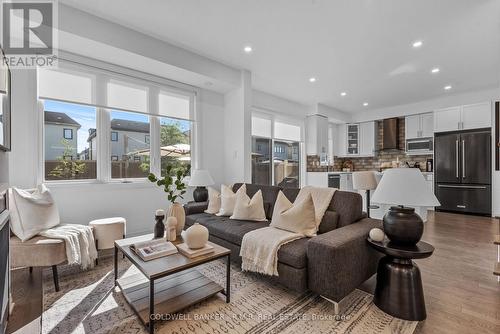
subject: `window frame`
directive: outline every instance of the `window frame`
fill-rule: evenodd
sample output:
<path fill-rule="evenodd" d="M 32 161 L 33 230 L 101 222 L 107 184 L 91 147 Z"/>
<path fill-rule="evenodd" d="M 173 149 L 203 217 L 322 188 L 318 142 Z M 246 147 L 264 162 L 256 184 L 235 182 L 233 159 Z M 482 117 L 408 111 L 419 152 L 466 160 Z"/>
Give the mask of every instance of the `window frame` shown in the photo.
<path fill-rule="evenodd" d="M 37 183 L 49 183 L 53 185 L 76 184 L 103 184 L 138 183 L 147 185 L 151 184 L 146 177 L 122 179 L 118 178 L 111 178 L 111 150 L 110 111 L 98 102 L 105 100 L 107 82 L 112 79 L 128 82 L 133 85 L 143 86 L 147 89 L 148 105 L 146 112 L 129 111 L 143 114 L 150 117 L 150 172 L 160 176 L 161 161 L 160 156 L 160 117 L 170 117 L 159 113 L 158 103 L 151 102 L 158 99 L 158 93 L 186 96 L 189 100 L 190 129 L 191 163 L 191 169 L 199 168 L 199 152 L 198 147 L 201 143 L 198 132 L 199 128 L 198 123 L 200 118 L 198 106 L 200 105 L 200 89 L 196 87 L 174 81 L 161 77 L 89 58 L 62 52 L 59 60 L 60 66 L 68 63 L 68 71 L 74 70 L 84 75 L 88 75 L 94 78 L 92 90 L 95 103 L 91 105 L 96 108 L 96 147 L 97 179 L 57 180 L 45 180 L 45 150 L 44 145 L 45 135 L 43 111 L 44 111 L 43 101 L 52 99 L 37 96 L 39 113 L 37 117 L 39 142 L 38 149 L 39 153 L 37 173 Z M 60 101 L 78 104 L 83 104 L 69 101 Z M 63 66 L 61 71 L 66 71 L 67 69 Z M 37 73 L 37 86 L 38 84 L 38 71 Z M 186 182 L 190 181 L 188 176 Z"/>
<path fill-rule="evenodd" d="M 73 140 L 74 136 L 73 131 L 73 129 L 69 128 L 63 128 L 63 139 L 69 140 Z M 70 131 L 71 135 L 71 137 L 69 138 L 66 137 L 66 131 Z"/>
<path fill-rule="evenodd" d="M 119 136 L 117 131 L 111 131 L 110 137 L 111 135 L 111 141 L 114 142 L 118 142 L 119 140 Z M 114 139 L 113 140 L 113 135 L 116 135 L 116 138 Z"/>
<path fill-rule="evenodd" d="M 274 185 L 275 175 L 274 160 L 275 154 L 281 152 L 275 152 L 277 146 L 275 146 L 275 141 L 284 142 L 298 142 L 299 158 L 299 186 L 301 187 L 305 186 L 306 173 L 305 175 L 306 167 L 306 160 L 304 139 L 305 137 L 305 125 L 303 119 L 295 118 L 276 112 L 271 113 L 267 110 L 261 109 L 254 106 L 251 117 L 255 117 L 267 119 L 271 121 L 271 137 L 266 137 L 255 135 L 253 135 L 251 130 L 251 138 L 265 138 L 271 140 L 271 152 L 272 154 L 270 168 L 271 166 L 271 185 Z M 300 140 L 296 141 L 295 140 L 283 139 L 275 137 L 275 122 L 284 123 L 300 127 Z"/>

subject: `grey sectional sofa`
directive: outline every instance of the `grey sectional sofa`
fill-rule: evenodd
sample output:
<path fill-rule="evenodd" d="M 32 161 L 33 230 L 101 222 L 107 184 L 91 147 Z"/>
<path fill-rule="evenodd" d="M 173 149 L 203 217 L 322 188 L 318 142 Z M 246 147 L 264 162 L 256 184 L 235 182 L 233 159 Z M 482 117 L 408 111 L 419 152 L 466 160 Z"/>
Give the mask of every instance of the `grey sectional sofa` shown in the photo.
<path fill-rule="evenodd" d="M 366 240 L 369 230 L 375 227 L 381 227 L 382 221 L 368 218 L 362 213 L 362 199 L 360 195 L 352 192 L 336 191 L 319 227 L 318 235 L 314 237 L 301 239 L 283 245 L 278 252 L 278 262 L 279 282 L 289 288 L 299 291 L 310 290 L 338 303 L 347 295 L 376 272 L 377 265 L 380 255 L 368 246 Z M 240 220 L 233 220 L 228 217 L 220 217 L 202 212 L 207 208 L 207 202 L 197 203 L 192 202 L 185 205 L 186 217 L 186 228 L 196 223 L 203 225 L 208 228 L 210 235 L 210 240 L 231 250 L 232 260 L 241 263 L 239 253 L 242 240 L 245 233 L 260 228 L 268 226 L 270 222 L 259 222 Z M 282 188 L 275 186 L 267 186 L 246 184 L 247 194 L 251 197 L 260 189 L 263 195 L 267 219 L 271 219 L 274 205 L 278 192 L 282 191 L 292 203 L 298 194 L 299 189 Z M 242 183 L 233 185 L 234 192 L 240 187 Z"/>

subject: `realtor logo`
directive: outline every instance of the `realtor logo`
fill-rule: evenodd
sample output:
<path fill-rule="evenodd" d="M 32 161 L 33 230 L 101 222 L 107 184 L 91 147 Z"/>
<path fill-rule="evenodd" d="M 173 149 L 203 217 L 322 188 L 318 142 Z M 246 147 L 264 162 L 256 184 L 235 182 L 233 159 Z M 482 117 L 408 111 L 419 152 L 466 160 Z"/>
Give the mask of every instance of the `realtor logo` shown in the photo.
<path fill-rule="evenodd" d="M 40 1 L 22 1 L 2 2 L 2 47 L 6 56 L 4 60 L 11 68 L 28 68 L 46 66 L 53 66 L 56 59 L 54 52 L 56 49 L 55 23 L 57 18 L 57 14 L 55 10 L 56 3 L 50 0 Z"/>

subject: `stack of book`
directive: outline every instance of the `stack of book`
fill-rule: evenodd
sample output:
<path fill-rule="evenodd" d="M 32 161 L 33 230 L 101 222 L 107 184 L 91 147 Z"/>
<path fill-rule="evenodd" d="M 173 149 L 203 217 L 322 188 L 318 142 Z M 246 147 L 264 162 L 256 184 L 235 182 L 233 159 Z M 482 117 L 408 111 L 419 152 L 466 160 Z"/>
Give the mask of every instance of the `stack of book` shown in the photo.
<path fill-rule="evenodd" d="M 130 245 L 130 249 L 136 253 L 142 260 L 147 261 L 174 254 L 178 252 L 177 248 L 170 242 L 162 238 L 160 239 L 155 239 L 147 241 L 137 243 Z"/>
<path fill-rule="evenodd" d="M 214 247 L 211 245 L 207 244 L 203 247 L 198 249 L 190 249 L 185 242 L 177 245 L 178 251 L 185 256 L 189 258 L 192 258 L 208 254 L 214 251 Z"/>

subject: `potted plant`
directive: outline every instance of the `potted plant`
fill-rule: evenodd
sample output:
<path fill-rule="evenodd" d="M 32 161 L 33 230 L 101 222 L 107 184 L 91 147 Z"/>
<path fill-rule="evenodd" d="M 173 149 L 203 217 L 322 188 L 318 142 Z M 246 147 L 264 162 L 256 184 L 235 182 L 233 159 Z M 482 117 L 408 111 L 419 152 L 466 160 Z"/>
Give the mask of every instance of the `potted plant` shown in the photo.
<path fill-rule="evenodd" d="M 174 170 L 173 166 L 169 165 L 166 168 L 166 172 L 163 178 L 156 177 L 153 173 L 149 173 L 148 179 L 152 182 L 156 183 L 159 187 L 163 187 L 167 195 L 168 200 L 171 204 L 166 216 L 170 217 L 175 217 L 177 220 L 176 234 L 180 235 L 185 225 L 185 214 L 183 206 L 175 200 L 179 198 L 183 199 L 183 195 L 187 192 L 187 186 L 183 180 L 187 175 L 190 168 L 187 166 L 186 168 L 182 167 L 177 168 Z"/>

